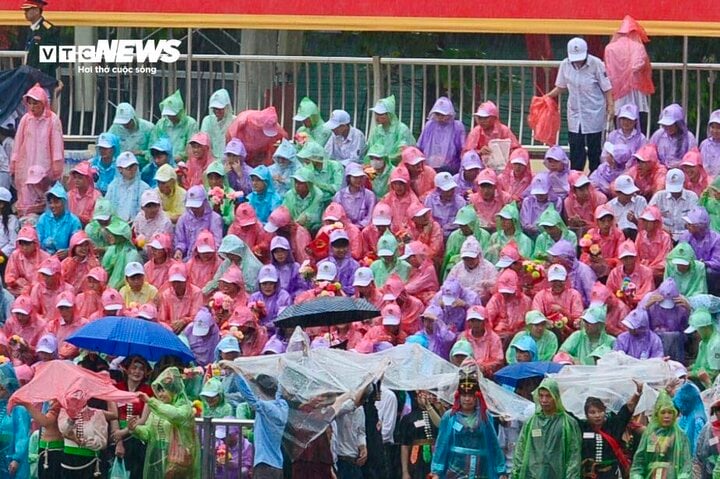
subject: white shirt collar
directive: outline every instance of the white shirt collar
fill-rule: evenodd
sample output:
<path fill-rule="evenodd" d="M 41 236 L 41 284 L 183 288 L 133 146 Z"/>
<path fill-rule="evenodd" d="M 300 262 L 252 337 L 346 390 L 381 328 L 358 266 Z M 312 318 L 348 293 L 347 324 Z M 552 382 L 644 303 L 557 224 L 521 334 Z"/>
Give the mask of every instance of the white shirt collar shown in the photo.
<path fill-rule="evenodd" d="M 39 30 L 41 24 L 43 20 L 43 17 L 40 17 L 39 19 L 30 26 L 31 31 L 35 31 Z"/>

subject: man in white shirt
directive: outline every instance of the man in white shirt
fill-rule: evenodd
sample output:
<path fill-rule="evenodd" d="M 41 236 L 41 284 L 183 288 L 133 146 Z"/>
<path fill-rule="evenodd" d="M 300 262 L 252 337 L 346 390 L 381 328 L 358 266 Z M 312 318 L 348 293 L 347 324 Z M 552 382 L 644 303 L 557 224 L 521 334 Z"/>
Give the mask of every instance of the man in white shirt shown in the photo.
<path fill-rule="evenodd" d="M 686 230 L 684 216 L 698 204 L 698 198 L 697 194 L 684 188 L 685 175 L 681 169 L 670 169 L 666 175 L 666 189 L 656 192 L 649 202 L 649 206 L 657 205 L 663 217 L 663 227 L 671 234 L 674 241 L 678 241 L 681 234 Z"/>
<path fill-rule="evenodd" d="M 617 196 L 607 203 L 613 211 L 619 227 L 627 238 L 634 240 L 637 235 L 637 220 L 641 215 L 647 205 L 646 199 L 642 196 L 638 194 L 639 190 L 630 176 L 626 175 L 621 175 L 614 181 L 614 188 Z"/>
<path fill-rule="evenodd" d="M 363 479 L 361 468 L 367 460 L 367 450 L 365 430 L 365 416 L 363 408 L 358 406 L 353 399 L 347 399 L 340 407 L 333 423 L 333 439 L 334 453 L 336 457 L 337 475 L 339 479 Z"/>
<path fill-rule="evenodd" d="M 330 139 L 325 145 L 325 149 L 330 158 L 339 161 L 345 166 L 352 162 L 358 163 L 362 164 L 362 158 L 365 152 L 366 146 L 365 135 L 359 130 L 351 125 L 351 117 L 345 110 L 334 110 L 331 114 L 330 118 L 326 125 L 333 133 Z"/>

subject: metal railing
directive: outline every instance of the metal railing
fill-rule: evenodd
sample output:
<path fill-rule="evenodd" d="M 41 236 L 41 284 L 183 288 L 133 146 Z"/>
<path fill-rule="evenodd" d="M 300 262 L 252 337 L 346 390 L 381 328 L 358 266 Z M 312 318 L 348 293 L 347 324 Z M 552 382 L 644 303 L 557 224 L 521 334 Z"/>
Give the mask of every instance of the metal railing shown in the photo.
<path fill-rule="evenodd" d="M 196 418 L 196 428 L 200 442 L 201 450 L 201 477 L 205 479 L 244 479 L 250 476 L 242 473 L 242 456 L 243 432 L 248 429 L 252 430 L 255 421 L 249 420 L 245 420 L 225 418 L 206 418 Z M 238 435 L 240 452 L 239 463 L 239 467 L 236 472 L 222 466 L 218 467 L 217 460 L 217 448 L 219 444 L 216 433 L 218 427 L 223 427 L 227 429 L 231 427 L 235 427 L 239 429 Z M 225 438 L 230 434 L 226 434 Z"/>
<path fill-rule="evenodd" d="M 325 119 L 336 107 L 348 110 L 358 127 L 368 133 L 372 123 L 368 110 L 378 98 L 395 93 L 399 118 L 406 123 L 417 136 L 435 99 L 444 95 L 451 98 L 457 109 L 458 116 L 468 128 L 473 125 L 472 113 L 480 102 L 491 99 L 498 105 L 502 122 L 510 126 L 524 145 L 533 147 L 535 143 L 526 121 L 531 97 L 552 89 L 559 61 L 547 61 L 449 59 L 236 55 L 184 55 L 174 64 L 160 64 L 150 73 L 127 74 L 122 72 L 78 73 L 77 68 L 67 65 L 58 71 L 65 86 L 60 96 L 58 110 L 68 140 L 91 142 L 111 125 L 116 103 L 127 101 L 134 105 L 139 115 L 154 122 L 159 118 L 158 103 L 178 87 L 183 93 L 188 113 L 200 122 L 208 112 L 208 99 L 215 89 L 226 88 L 234 101 L 235 112 L 275 105 L 282 125 L 292 133 L 297 125 L 291 120 L 297 104 L 304 95 L 317 102 Z M 657 92 L 650 99 L 650 120 L 647 134 L 651 134 L 660 110 L 669 103 L 687 101 L 688 125 L 698 138 L 704 138 L 707 121 L 717 102 L 720 92 L 717 80 L 720 64 L 655 63 L 652 69 Z M 23 52 L 0 52 L 0 67 L 9 68 L 22 63 Z M 561 132 L 566 130 L 564 117 Z"/>

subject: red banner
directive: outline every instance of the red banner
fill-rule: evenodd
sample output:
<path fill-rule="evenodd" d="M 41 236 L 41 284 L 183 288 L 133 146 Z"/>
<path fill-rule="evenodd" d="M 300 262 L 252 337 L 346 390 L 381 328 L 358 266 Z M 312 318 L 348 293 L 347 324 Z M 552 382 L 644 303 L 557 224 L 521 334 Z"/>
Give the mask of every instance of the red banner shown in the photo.
<path fill-rule="evenodd" d="M 367 0 L 363 1 L 269 0 L 210 1 L 206 0 L 155 0 L 148 2 L 133 0 L 50 0 L 45 14 L 50 20 L 62 25 L 99 25 L 174 27 L 202 27 L 411 31 L 476 31 L 514 33 L 611 33 L 625 14 L 630 14 L 644 25 L 650 35 L 703 35 L 720 36 L 720 9 L 713 1 L 699 2 L 695 0 L 563 0 L 548 2 L 517 0 L 502 2 L 481 2 L 477 0 Z M 24 21 L 20 7 L 22 0 L 0 0 L 0 23 L 18 24 Z"/>

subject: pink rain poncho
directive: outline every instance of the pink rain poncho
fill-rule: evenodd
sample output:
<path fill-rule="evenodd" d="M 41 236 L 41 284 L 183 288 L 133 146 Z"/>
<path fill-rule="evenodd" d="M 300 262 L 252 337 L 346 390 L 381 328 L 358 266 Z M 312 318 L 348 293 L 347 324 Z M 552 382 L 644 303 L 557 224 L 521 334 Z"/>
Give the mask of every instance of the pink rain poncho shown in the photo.
<path fill-rule="evenodd" d="M 95 170 L 91 167 L 89 162 L 83 161 L 72 169 L 71 173 L 76 173 L 86 177 L 89 184 L 86 190 L 82 192 L 74 185 L 71 179 L 72 188 L 68 191 L 68 207 L 71 213 L 75 214 L 80 220 L 83 225 L 85 225 L 92 221 L 96 200 L 103 194 L 95 188 L 94 179 Z"/>
<path fill-rule="evenodd" d="M 607 197 L 593 186 L 582 172 L 573 170 L 569 175 L 569 180 L 570 188 L 568 196 L 564 200 L 564 214 L 568 221 L 568 225 L 572 227 L 577 227 L 582 224 L 586 228 L 591 226 L 594 222 L 595 218 L 594 214 L 598 206 L 605 204 L 607 201 Z M 579 195 L 577 190 L 584 187 L 590 189 L 586 195 Z"/>
<path fill-rule="evenodd" d="M 63 281 L 61 274 L 61 264 L 59 260 L 56 256 L 49 256 L 40 266 L 38 270 L 39 274 L 37 279 L 31 289 L 30 296 L 33 301 L 36 313 L 46 321 L 50 319 L 56 310 L 56 304 L 58 295 L 65 291 L 74 292 L 73 286 Z"/>
<path fill-rule="evenodd" d="M 241 140 L 247 151 L 246 163 L 253 168 L 262 164 L 269 166 L 273 163 L 272 156 L 275 150 L 275 145 L 282 140 L 289 138 L 287 132 L 279 125 L 277 113 L 273 105 L 262 110 L 245 110 L 238 115 L 228 128 L 226 134 L 226 143 L 235 138 Z"/>
<path fill-rule="evenodd" d="M 667 171 L 665 167 L 660 165 L 656 146 L 653 144 L 647 144 L 643 146 L 633 155 L 635 159 L 635 164 L 628 170 L 627 174 L 633 179 L 636 186 L 640 191 L 640 194 L 649 200 L 656 192 L 665 189 L 665 179 Z M 645 168 L 637 164 L 641 162 L 649 163 Z"/>
<path fill-rule="evenodd" d="M 532 309 L 539 311 L 545 316 L 549 318 L 557 318 L 564 317 L 568 319 L 568 326 L 572 328 L 584 311 L 582 295 L 575 289 L 567 284 L 561 294 L 554 294 L 550 286 L 538 292 L 533 299 L 532 304 Z"/>
<path fill-rule="evenodd" d="M 507 336 L 511 337 L 525 328 L 525 314 L 532 308 L 532 301 L 528 296 L 524 294 L 520 286 L 517 274 L 512 269 L 505 269 L 499 276 L 497 280 L 497 290 L 488 301 L 486 309 L 487 314 L 487 318 L 495 332 L 502 337 Z"/>
<path fill-rule="evenodd" d="M 522 201 L 524 192 L 528 189 L 532 181 L 533 176 L 530 159 L 529 152 L 525 149 L 521 147 L 512 151 L 505 169 L 499 176 L 499 181 L 503 186 L 506 193 L 510 196 L 513 201 Z"/>
<path fill-rule="evenodd" d="M 704 167 L 700 151 L 696 148 L 691 148 L 684 156 L 680 163 L 680 167 L 685 175 L 685 179 L 684 188 L 694 192 L 700 197 L 707 188 L 709 184 L 709 177 Z"/>
<path fill-rule="evenodd" d="M 406 190 L 403 196 L 399 197 L 393 190 L 391 185 L 387 195 L 378 204 L 385 204 L 391 209 L 392 215 L 392 220 L 391 227 L 394 232 L 399 232 L 406 229 L 411 219 L 409 212 L 413 206 L 422 205 L 416 195 L 410 187 L 410 179 L 408 170 L 402 166 L 397 166 L 390 175 L 390 185 L 395 182 L 404 183 L 406 186 Z"/>
<path fill-rule="evenodd" d="M 15 137 L 15 141 L 10 162 L 10 174 L 14 176 L 15 185 L 18 191 L 18 209 L 23 209 L 32 205 L 44 202 L 44 194 L 34 189 L 25 188 L 29 174 L 30 168 L 34 166 L 42 168 L 47 173 L 47 187 L 62 177 L 64 165 L 64 147 L 62 125 L 60 119 L 51 109 L 47 94 L 39 84 L 35 84 L 23 98 L 27 111 L 20 121 Z M 43 111 L 38 117 L 33 114 L 27 101 L 29 97 L 43 104 Z"/>
<path fill-rule="evenodd" d="M 617 100 L 630 94 L 634 90 L 646 95 L 652 95 L 655 90 L 652 78 L 652 70 L 649 58 L 644 46 L 649 40 L 645 31 L 631 15 L 626 15 L 620 27 L 609 44 L 605 47 L 604 60 L 608 77 L 613 85 L 613 98 Z"/>
<path fill-rule="evenodd" d="M 390 206 L 384 203 L 378 203 L 373 210 L 371 223 L 362 230 L 361 235 L 361 239 L 363 247 L 363 256 L 368 257 L 377 258 L 377 243 L 380 238 L 391 225 L 392 211 Z"/>
<path fill-rule="evenodd" d="M 219 279 L 219 283 L 221 282 L 237 286 L 238 290 L 234 297 L 230 298 L 233 300 L 233 308 L 235 308 L 248 305 L 248 297 L 242 271 L 237 265 L 231 264 Z"/>
<path fill-rule="evenodd" d="M 653 274 L 652 270 L 648 267 L 641 264 L 637 259 L 637 251 L 634 243 L 630 240 L 627 240 L 619 246 L 619 256 L 634 256 L 636 260 L 632 270 L 627 270 L 624 264 L 620 264 L 613 269 L 608 276 L 606 284 L 609 290 L 614 294 L 622 290 L 624 278 L 629 277 L 631 282 L 635 284 L 636 290 L 633 297 L 624 296 L 626 302 L 630 307 L 634 307 L 646 294 L 652 291 L 654 287 Z"/>
<path fill-rule="evenodd" d="M 89 321 L 93 321 L 108 315 L 113 315 L 107 313 L 113 313 L 117 316 L 123 316 L 130 311 L 125 310 L 124 302 L 123 298 L 118 291 L 110 287 L 106 287 L 101 296 L 101 309 L 94 313 L 89 317 Z"/>
<path fill-rule="evenodd" d="M 491 101 L 487 101 L 478 106 L 478 111 L 483 110 L 490 114 L 490 117 L 495 118 L 492 124 L 488 129 L 484 129 L 479 125 L 474 127 L 468 135 L 466 140 L 464 150 L 475 150 L 479 153 L 482 148 L 488 145 L 489 141 L 495 139 L 511 139 L 510 149 L 513 150 L 521 146 L 513 132 L 505 125 L 499 121 L 499 112 L 497 106 Z"/>
<path fill-rule="evenodd" d="M 176 329 L 176 322 L 182 322 L 183 326 L 189 324 L 193 319 L 198 311 L 204 304 L 204 300 L 201 288 L 187 281 L 188 274 L 186 265 L 182 263 L 176 263 L 170 268 L 169 275 L 169 279 L 177 280 L 181 277 L 186 278 L 184 294 L 179 297 L 172 283 L 167 284 L 157 297 L 158 309 L 157 321 L 170 326 L 177 331 L 183 329 L 179 325 Z"/>
<path fill-rule="evenodd" d="M 604 232 L 597 226 L 591 228 L 588 233 L 600 247 L 602 257 L 611 265 L 616 266 L 620 244 L 625 241 L 625 237 L 623 233 L 617 226 L 614 220 L 608 231 Z M 599 219 L 606 216 L 615 216 L 613 210 L 606 204 L 602 204 L 594 210 L 594 218 Z"/>
<path fill-rule="evenodd" d="M 487 320 L 487 313 L 485 308 L 481 306 L 473 306 L 468 313 L 469 317 L 473 312 L 477 312 L 484 318 L 485 326 L 484 333 L 478 337 L 472 334 L 469 319 L 466 323 L 465 329 L 458 338 L 458 341 L 463 340 L 467 341 L 471 345 L 473 352 L 473 358 L 480 368 L 485 376 L 490 376 L 499 369 L 501 368 L 505 361 L 501 339 L 492 329 Z"/>
<path fill-rule="evenodd" d="M 437 273 L 431 256 L 429 256 L 429 250 L 426 245 L 419 241 L 414 241 L 405 246 L 405 252 L 403 258 L 414 255 L 420 263 L 419 267 L 410 269 L 410 275 L 405 286 L 407 293 L 418 298 L 426 305 L 440 288 Z"/>
<path fill-rule="evenodd" d="M 286 238 L 290 244 L 293 255 L 296 260 L 301 263 L 310 258 L 306 251 L 306 247 L 311 243 L 312 239 L 307 229 L 292 220 L 289 210 L 286 206 L 280 206 L 270 214 L 268 222 L 265 227 L 265 230 L 271 232 L 275 236 L 282 236 Z"/>
<path fill-rule="evenodd" d="M 251 310 L 244 306 L 240 306 L 235 308 L 228 322 L 229 327 L 235 326 L 244 334 L 240 342 L 241 349 L 243 357 L 260 355 L 268 339 L 266 328 L 259 325 L 258 319 Z"/>
<path fill-rule="evenodd" d="M 63 260 L 61 264 L 61 270 L 63 281 L 72 285 L 76 295 L 85 290 L 85 286 L 88 272 L 94 268 L 100 266 L 100 262 L 95 253 L 93 245 L 88 236 L 82 229 L 71 236 L 70 240 L 68 257 Z M 88 250 L 87 255 L 82 257 L 76 254 L 76 248 L 82 244 L 86 245 Z"/>
<path fill-rule="evenodd" d="M 88 272 L 88 277 L 92 277 L 100 283 L 99 291 L 92 290 L 86 283 L 84 291 L 77 295 L 75 299 L 76 309 L 78 316 L 85 318 L 89 318 L 94 314 L 102 311 L 103 306 L 102 301 L 102 295 L 107 285 L 108 276 L 106 271 L 101 267 L 95 267 Z M 147 279 L 147 271 L 146 276 Z"/>
<path fill-rule="evenodd" d="M 159 290 L 165 286 L 168 280 L 169 270 L 173 263 L 172 258 L 173 251 L 172 248 L 172 240 L 169 234 L 163 233 L 159 234 L 155 233 L 148 244 L 150 249 L 161 249 L 165 251 L 165 261 L 161 263 L 156 263 L 154 258 L 152 258 L 144 264 L 145 276 L 148 283 L 154 286 Z M 157 245 L 161 248 L 156 248 Z"/>
<path fill-rule="evenodd" d="M 213 157 L 210 145 L 210 139 L 207 133 L 201 132 L 193 135 L 188 143 L 187 150 L 187 175 L 184 180 L 183 185 L 186 189 L 198 185 L 203 185 L 204 173 L 206 169 L 213 161 Z M 199 158 L 193 155 L 192 143 L 196 143 L 204 147 L 204 152 Z"/>
<path fill-rule="evenodd" d="M 397 274 L 391 274 L 388 278 L 383 288 L 383 299 L 385 302 L 394 301 L 400 309 L 401 316 L 400 329 L 408 335 L 412 335 L 420 329 L 420 317 L 424 309 L 423 302 L 408 292 L 404 283 Z"/>
<path fill-rule="evenodd" d="M 505 205 L 511 201 L 510 196 L 504 192 L 502 186 L 499 184 L 497 175 L 492 169 L 486 168 L 480 172 L 476 180 L 480 187 L 477 193 L 470 194 L 469 199 L 469 203 L 473 205 L 476 211 L 477 215 L 482 227 L 492 230 L 495 228 L 497 214 Z M 487 198 L 482 186 L 484 184 L 494 186 L 494 192 L 491 194 L 488 188 Z"/>
<path fill-rule="evenodd" d="M 228 230 L 228 234 L 232 234 L 243 240 L 249 249 L 259 257 L 266 255 L 269 251 L 269 247 L 271 239 L 271 235 L 263 229 L 263 226 L 257 217 L 255 210 L 249 203 L 245 202 L 236 207 L 234 220 Z"/>
<path fill-rule="evenodd" d="M 405 147 L 402 151 L 402 160 L 400 164 L 406 167 L 410 176 L 410 186 L 417 197 L 423 200 L 426 195 L 434 190 L 435 186 L 435 179 L 436 173 L 434 169 L 425 164 L 425 157 L 422 151 L 415 147 Z"/>
<path fill-rule="evenodd" d="M 444 252 L 444 243 L 443 230 L 437 221 L 434 221 L 428 208 L 416 204 L 409 213 L 412 219 L 409 224 L 408 231 L 413 239 L 422 243 L 428 248 L 427 255 L 434 260 L 437 267 L 441 266 Z"/>
<path fill-rule="evenodd" d="M 193 252 L 192 257 L 187 264 L 188 274 L 188 278 L 190 282 L 200 288 L 203 288 L 212 278 L 222 262 L 221 258 L 218 256 L 214 236 L 207 230 L 203 230 L 198 235 Z M 206 261 L 200 258 L 200 253 L 212 253 L 212 257 Z"/>
<path fill-rule="evenodd" d="M 638 234 L 635 241 L 636 249 L 638 253 L 638 258 L 641 264 L 650 268 L 653 272 L 655 278 L 662 278 L 665 270 L 665 260 L 672 248 L 672 238 L 670 234 L 662 228 L 662 214 L 657 206 L 650 206 L 645 209 L 640 218 L 640 225 Z M 650 223 L 655 223 L 651 227 Z M 652 227 L 652 232 L 648 229 Z"/>
<path fill-rule="evenodd" d="M 38 276 L 37 270 L 42 262 L 49 257 L 48 253 L 40 249 L 39 241 L 37 232 L 33 226 L 25 225 L 20 230 L 17 236 L 16 247 L 9 257 L 5 273 L 5 284 L 7 289 L 15 296 L 25 293 L 29 293 L 32 285 L 36 280 Z M 28 241 L 34 243 L 34 249 L 31 253 L 26 254 L 21 246 L 21 241 Z"/>
<path fill-rule="evenodd" d="M 625 331 L 626 327 L 621 322 L 630 312 L 629 307 L 624 302 L 619 300 L 615 294 L 606 286 L 599 282 L 595 282 L 591 292 L 591 306 L 605 305 L 607 309 L 606 314 L 605 330 L 611 335 L 616 336 Z"/>
<path fill-rule="evenodd" d="M 69 343 L 65 342 L 68 337 L 88 322 L 87 318 L 79 316 L 77 312 L 77 304 L 74 293 L 65 291 L 59 295 L 57 305 L 65 305 L 72 304 L 72 319 L 68 324 L 57 309 L 47 324 L 47 331 L 55 336 L 59 344 L 58 351 L 59 355 L 64 359 L 76 356 L 79 352 L 77 347 Z"/>
<path fill-rule="evenodd" d="M 42 335 L 46 333 L 46 322 L 37 316 L 31 297 L 23 294 L 14 300 L 11 310 L 12 314 L 5 323 L 4 328 L 5 337 L 12 340 L 12 336 L 16 335 L 23 339 L 30 347 L 34 348 Z M 27 323 L 21 323 L 17 316 L 18 313 L 23 313 L 29 316 Z"/>
<path fill-rule="evenodd" d="M 325 210 L 322 216 L 322 221 L 325 226 L 321 227 L 316 236 L 317 237 L 322 232 L 326 232 L 329 236 L 330 230 L 335 229 L 334 224 L 338 223 L 342 223 L 342 228 L 348 235 L 350 244 L 349 248 L 352 258 L 359 261 L 363 256 L 363 249 L 361 237 L 361 231 L 358 226 L 352 223 L 349 219 L 344 208 L 341 204 L 332 201 Z"/>

